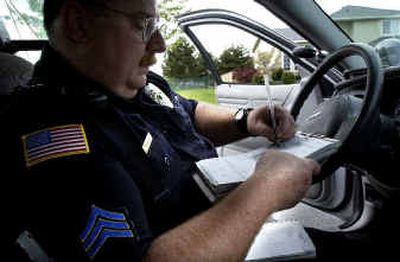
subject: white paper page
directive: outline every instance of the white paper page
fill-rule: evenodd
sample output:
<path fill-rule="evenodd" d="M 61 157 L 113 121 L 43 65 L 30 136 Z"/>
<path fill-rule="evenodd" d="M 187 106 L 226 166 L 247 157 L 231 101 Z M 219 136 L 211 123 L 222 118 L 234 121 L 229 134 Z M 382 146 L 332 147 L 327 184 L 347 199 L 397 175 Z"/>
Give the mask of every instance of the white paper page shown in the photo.
<path fill-rule="evenodd" d="M 316 251 L 315 246 L 302 225 L 296 221 L 283 221 L 279 222 L 271 222 L 264 224 L 254 241 L 246 257 L 246 261 L 251 260 L 270 259 L 274 261 L 285 258 L 285 260 L 292 258 L 311 258 L 316 256 Z"/>
<path fill-rule="evenodd" d="M 281 146 L 275 148 L 275 149 L 279 149 L 281 151 L 293 154 L 299 157 L 306 157 L 318 150 L 328 145 L 332 144 L 332 140 L 325 140 L 313 137 L 304 136 L 299 133 L 295 135 L 295 137 L 283 143 L 281 143 Z"/>
<path fill-rule="evenodd" d="M 251 174 L 254 169 L 257 158 L 264 152 L 268 149 L 263 148 L 261 149 L 254 150 L 247 153 L 218 158 L 214 158 L 202 160 L 197 162 L 196 164 L 199 169 L 209 180 L 213 185 L 227 184 L 241 182 L 245 181 Z"/>
<path fill-rule="evenodd" d="M 274 149 L 293 154 L 300 157 L 306 157 L 327 146 L 332 145 L 336 142 L 330 139 L 321 139 L 304 135 L 298 132 L 295 137 L 280 144 L 280 146 L 271 146 L 268 148 L 261 148 L 246 153 L 216 158 L 202 160 L 197 162 L 196 164 L 203 175 L 207 177 L 210 182 L 214 185 L 228 184 L 242 182 L 248 179 L 248 177 L 252 174 L 256 164 L 257 159 L 266 151 L 269 149 Z"/>

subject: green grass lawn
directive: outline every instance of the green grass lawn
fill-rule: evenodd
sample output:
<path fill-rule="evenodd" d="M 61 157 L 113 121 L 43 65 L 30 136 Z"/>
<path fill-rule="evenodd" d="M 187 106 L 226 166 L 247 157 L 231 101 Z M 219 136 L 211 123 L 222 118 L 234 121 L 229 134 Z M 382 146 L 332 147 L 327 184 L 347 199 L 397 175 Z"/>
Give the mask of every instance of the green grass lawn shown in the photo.
<path fill-rule="evenodd" d="M 184 89 L 179 89 L 175 90 L 176 92 L 184 97 L 191 99 L 194 99 L 200 101 L 207 102 L 212 104 L 216 104 L 215 89 L 213 88 L 186 88 Z"/>

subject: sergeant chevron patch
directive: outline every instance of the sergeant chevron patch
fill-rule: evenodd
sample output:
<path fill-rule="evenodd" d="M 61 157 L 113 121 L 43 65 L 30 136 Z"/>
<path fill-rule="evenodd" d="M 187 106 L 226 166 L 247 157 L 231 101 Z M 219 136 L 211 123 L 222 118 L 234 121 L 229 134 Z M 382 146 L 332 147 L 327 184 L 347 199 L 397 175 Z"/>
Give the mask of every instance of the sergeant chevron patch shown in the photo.
<path fill-rule="evenodd" d="M 100 250 L 105 243 L 109 238 L 135 238 L 136 234 L 129 224 L 126 218 L 124 213 L 109 211 L 102 209 L 92 204 L 91 212 L 86 226 L 80 236 L 80 239 L 83 245 L 85 252 L 92 260 Z"/>
<path fill-rule="evenodd" d="M 57 126 L 41 130 L 22 136 L 22 140 L 24 151 L 25 162 L 27 167 L 30 167 L 34 165 L 45 161 L 51 159 L 73 155 L 84 154 L 89 153 L 89 147 L 83 125 L 79 124 L 70 124 L 72 125 Z"/>

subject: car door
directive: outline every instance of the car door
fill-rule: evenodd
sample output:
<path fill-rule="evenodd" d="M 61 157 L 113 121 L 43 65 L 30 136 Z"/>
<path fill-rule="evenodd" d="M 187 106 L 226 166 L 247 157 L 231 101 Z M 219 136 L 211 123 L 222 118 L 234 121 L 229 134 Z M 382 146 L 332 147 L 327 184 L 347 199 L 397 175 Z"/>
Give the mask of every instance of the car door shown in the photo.
<path fill-rule="evenodd" d="M 279 32 L 239 14 L 230 11 L 217 9 L 210 9 L 186 13 L 177 18 L 179 26 L 191 40 L 201 54 L 209 71 L 212 75 L 215 81 L 216 96 L 218 104 L 231 107 L 253 107 L 267 104 L 267 91 L 263 82 L 248 78 L 243 81 L 238 76 L 234 77 L 235 71 L 226 73 L 221 70 L 221 66 L 216 63 L 216 57 L 221 57 L 224 48 L 239 46 L 247 47 L 247 55 L 256 56 L 257 53 L 277 52 L 279 58 L 277 64 L 286 71 L 295 75 L 295 81 L 274 81 L 269 70 L 271 91 L 273 102 L 290 110 L 307 76 L 317 67 L 318 59 L 314 57 L 308 59 L 299 57 L 294 54 L 296 49 L 308 43 L 300 38 L 297 44 L 290 39 L 295 32 L 289 28 Z M 339 168 L 334 174 L 320 183 L 313 185 L 303 202 L 308 204 L 302 206 L 296 214 L 296 218 L 302 220 L 305 225 L 313 226 L 313 223 L 326 224 L 330 229 L 338 230 L 349 227 L 359 219 L 363 212 L 363 195 L 360 176 L 355 175 L 345 168 Z M 248 138 L 220 148 L 219 154 L 224 155 L 247 151 L 258 147 L 263 143 L 267 143 L 265 138 Z M 323 93 L 317 87 L 304 106 L 299 116 L 298 121 L 302 120 L 311 114 L 312 110 L 325 98 Z M 332 71 L 326 78 L 327 85 L 334 84 L 338 75 Z M 226 45 L 221 49 L 223 41 L 232 41 L 233 45 Z M 271 55 L 268 62 L 270 65 L 273 56 Z M 235 75 L 246 75 L 240 71 Z M 321 217 L 315 221 L 316 216 Z"/>

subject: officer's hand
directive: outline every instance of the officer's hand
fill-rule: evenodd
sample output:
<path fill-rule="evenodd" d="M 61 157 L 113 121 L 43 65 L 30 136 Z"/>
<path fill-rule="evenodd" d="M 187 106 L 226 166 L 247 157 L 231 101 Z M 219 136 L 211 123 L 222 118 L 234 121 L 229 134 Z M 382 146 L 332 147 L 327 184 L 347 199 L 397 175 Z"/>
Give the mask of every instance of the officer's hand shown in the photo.
<path fill-rule="evenodd" d="M 319 173 L 320 169 L 319 165 L 313 160 L 300 158 L 290 154 L 273 150 L 269 150 L 258 160 L 256 166 L 252 179 L 258 179 L 258 183 L 265 183 L 265 192 L 268 196 L 268 201 L 272 201 L 275 211 L 285 209 L 293 206 L 304 197 L 311 184 L 313 175 L 317 175 Z"/>
<path fill-rule="evenodd" d="M 287 110 L 280 106 L 275 106 L 274 112 L 277 126 L 276 127 L 276 134 L 271 125 L 271 117 L 267 106 L 262 106 L 257 108 L 256 108 L 250 112 L 247 121 L 247 125 L 249 133 L 254 136 L 263 136 L 267 138 L 272 141 L 279 140 L 285 140 L 291 137 L 295 134 L 295 123 L 293 118 Z"/>

